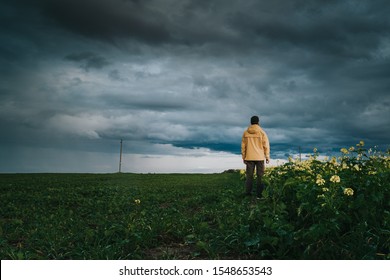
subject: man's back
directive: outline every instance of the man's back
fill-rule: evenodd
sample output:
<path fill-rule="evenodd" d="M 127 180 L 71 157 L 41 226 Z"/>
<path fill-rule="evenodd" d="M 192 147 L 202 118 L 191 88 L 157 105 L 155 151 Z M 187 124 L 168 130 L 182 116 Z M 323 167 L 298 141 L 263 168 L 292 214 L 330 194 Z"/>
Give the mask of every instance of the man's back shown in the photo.
<path fill-rule="evenodd" d="M 251 124 L 248 128 L 243 134 L 241 147 L 242 155 L 243 160 L 248 161 L 252 161 L 269 160 L 270 156 L 270 148 L 269 141 L 267 135 L 263 129 L 257 124 Z"/>

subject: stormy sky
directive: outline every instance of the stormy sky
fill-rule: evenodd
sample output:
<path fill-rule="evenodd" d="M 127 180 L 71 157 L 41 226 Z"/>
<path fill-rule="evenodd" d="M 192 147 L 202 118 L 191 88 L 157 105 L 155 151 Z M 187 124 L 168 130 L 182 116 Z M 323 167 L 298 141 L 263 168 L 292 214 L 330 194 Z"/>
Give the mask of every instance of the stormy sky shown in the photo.
<path fill-rule="evenodd" d="M 386 0 L 317 0 L 313 1 L 293 0 L 82 0 L 0 0 L 0 130 L 0 172 L 117 172 L 119 159 L 119 140 L 123 139 L 123 172 L 220 172 L 229 168 L 242 168 L 240 149 L 241 137 L 252 115 L 259 115 L 261 125 L 270 137 L 272 163 L 297 153 L 300 146 L 304 154 L 316 147 L 321 153 L 329 154 L 364 140 L 366 145 L 386 149 L 390 143 L 390 2 Z"/>

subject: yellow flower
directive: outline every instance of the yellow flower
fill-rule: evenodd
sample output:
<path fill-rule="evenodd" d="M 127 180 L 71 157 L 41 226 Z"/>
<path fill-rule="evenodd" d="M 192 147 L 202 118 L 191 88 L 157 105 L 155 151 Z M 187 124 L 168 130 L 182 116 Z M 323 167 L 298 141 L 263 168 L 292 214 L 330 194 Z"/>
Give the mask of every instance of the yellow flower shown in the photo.
<path fill-rule="evenodd" d="M 317 153 L 318 149 L 317 151 L 317 148 L 314 148 L 313 151 L 315 153 Z"/>
<path fill-rule="evenodd" d="M 142 202 L 138 199 L 135 199 L 134 202 L 138 205 Z"/>
<path fill-rule="evenodd" d="M 330 190 L 327 188 L 322 188 L 323 192 L 326 192 Z"/>
<path fill-rule="evenodd" d="M 325 184 L 325 180 L 322 178 L 317 178 L 316 183 L 317 185 L 321 186 Z"/>
<path fill-rule="evenodd" d="M 330 163 L 334 164 L 332 165 L 337 165 L 337 158 L 336 157 L 332 157 L 330 161 Z"/>
<path fill-rule="evenodd" d="M 322 178 L 321 174 L 317 174 L 316 179 L 316 184 L 319 186 L 321 186 L 325 184 L 325 180 Z"/>
<path fill-rule="evenodd" d="M 333 175 L 330 179 L 331 182 L 338 183 L 341 181 L 340 177 L 337 175 Z"/>
<path fill-rule="evenodd" d="M 342 148 L 340 151 L 344 154 L 349 154 L 349 152 L 346 148 Z"/>
<path fill-rule="evenodd" d="M 344 194 L 348 196 L 353 196 L 354 192 L 352 188 L 345 188 L 344 190 Z"/>
<path fill-rule="evenodd" d="M 362 148 L 365 144 L 363 140 L 362 140 L 359 142 L 360 143 L 355 146 L 361 146 Z"/>
<path fill-rule="evenodd" d="M 356 164 L 353 166 L 355 170 L 359 171 L 362 169 Z"/>

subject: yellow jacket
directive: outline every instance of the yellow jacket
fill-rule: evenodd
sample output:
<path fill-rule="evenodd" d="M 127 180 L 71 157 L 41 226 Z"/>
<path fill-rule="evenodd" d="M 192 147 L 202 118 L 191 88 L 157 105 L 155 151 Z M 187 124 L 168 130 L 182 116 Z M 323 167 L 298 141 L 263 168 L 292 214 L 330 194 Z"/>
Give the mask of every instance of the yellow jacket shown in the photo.
<path fill-rule="evenodd" d="M 241 151 L 243 160 L 253 161 L 266 160 L 264 159 L 270 160 L 270 146 L 268 138 L 265 132 L 258 124 L 254 124 L 249 126 L 247 130 L 243 133 L 241 147 Z"/>

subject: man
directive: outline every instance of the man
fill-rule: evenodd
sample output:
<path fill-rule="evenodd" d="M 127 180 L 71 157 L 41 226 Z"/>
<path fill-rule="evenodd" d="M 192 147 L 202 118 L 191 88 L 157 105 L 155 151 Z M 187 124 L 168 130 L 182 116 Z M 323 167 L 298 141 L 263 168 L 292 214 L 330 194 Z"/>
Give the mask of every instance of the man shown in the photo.
<path fill-rule="evenodd" d="M 246 194 L 251 195 L 252 191 L 254 170 L 256 167 L 257 181 L 257 185 L 256 194 L 258 198 L 261 198 L 264 189 L 264 185 L 262 182 L 262 177 L 264 174 L 265 169 L 265 165 L 264 160 L 268 165 L 270 157 L 270 146 L 269 141 L 267 135 L 264 130 L 260 127 L 259 122 L 259 117 L 254 115 L 251 119 L 251 124 L 245 132 L 243 133 L 241 147 L 242 158 L 244 163 L 246 166 Z"/>

